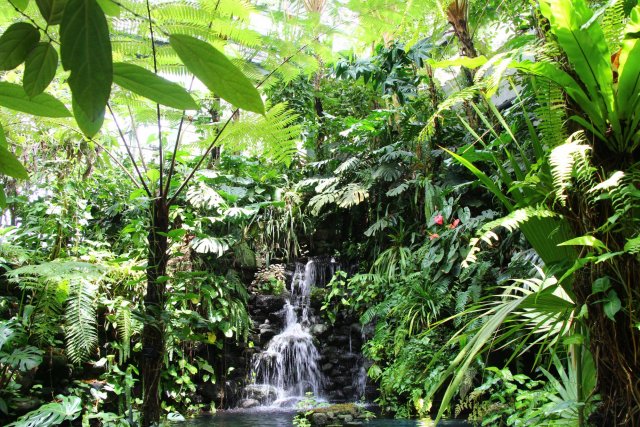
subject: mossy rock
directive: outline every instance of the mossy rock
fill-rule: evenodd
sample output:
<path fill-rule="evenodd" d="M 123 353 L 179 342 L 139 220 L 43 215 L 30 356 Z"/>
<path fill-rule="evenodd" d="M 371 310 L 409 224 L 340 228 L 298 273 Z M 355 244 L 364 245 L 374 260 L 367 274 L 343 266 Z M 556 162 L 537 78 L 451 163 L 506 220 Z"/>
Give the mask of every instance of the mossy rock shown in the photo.
<path fill-rule="evenodd" d="M 303 416 L 315 427 L 337 427 L 359 425 L 367 418 L 368 412 L 362 407 L 352 403 L 345 403 L 316 408 L 306 411 L 298 413 Z"/>

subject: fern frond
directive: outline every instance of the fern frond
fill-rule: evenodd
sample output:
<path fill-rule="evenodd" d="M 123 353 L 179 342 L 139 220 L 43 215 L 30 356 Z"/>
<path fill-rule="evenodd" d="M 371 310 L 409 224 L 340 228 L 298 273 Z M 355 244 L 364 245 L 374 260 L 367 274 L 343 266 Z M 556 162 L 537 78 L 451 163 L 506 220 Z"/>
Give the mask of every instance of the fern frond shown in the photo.
<path fill-rule="evenodd" d="M 79 280 L 72 283 L 70 287 L 70 291 L 65 314 L 65 329 L 67 353 L 70 359 L 74 363 L 78 363 L 84 361 L 94 352 L 97 347 L 98 342 L 96 312 L 96 303 L 98 286 L 86 280 Z"/>
<path fill-rule="evenodd" d="M 615 54 L 620 48 L 626 23 L 625 14 L 625 0 L 617 0 L 614 4 L 607 8 L 600 24 L 607 42 L 609 49 L 611 55 Z"/>
<path fill-rule="evenodd" d="M 129 301 L 125 301 L 123 298 L 119 297 L 115 304 L 116 310 L 115 314 L 117 325 L 117 329 L 122 348 L 119 355 L 119 363 L 122 364 L 130 357 L 130 344 L 133 333 L 133 327 L 131 307 Z"/>
<path fill-rule="evenodd" d="M 542 208 L 528 207 L 516 210 L 501 218 L 491 221 L 483 226 L 478 232 L 478 236 L 471 239 L 469 243 L 470 249 L 465 259 L 462 263 L 463 268 L 467 268 L 472 263 L 476 262 L 477 258 L 476 254 L 480 251 L 480 245 L 482 242 L 491 245 L 500 239 L 494 230 L 498 228 L 503 228 L 510 232 L 518 229 L 520 225 L 528 221 L 533 218 L 551 218 L 559 216 L 555 212 Z"/>
<path fill-rule="evenodd" d="M 289 165 L 293 156 L 298 153 L 298 144 L 302 130 L 301 125 L 296 123 L 298 116 L 287 108 L 286 104 L 281 103 L 273 106 L 262 116 L 248 113 L 247 117 L 229 127 L 218 143 L 226 149 L 232 151 L 247 151 L 277 163 L 282 163 Z"/>
<path fill-rule="evenodd" d="M 419 140 L 424 141 L 428 140 L 435 132 L 435 124 L 437 119 L 441 118 L 443 112 L 450 110 L 454 107 L 467 101 L 471 101 L 484 86 L 482 82 L 465 88 L 457 92 L 452 94 L 439 104 L 437 109 L 428 120 L 426 125 L 419 134 Z"/>
<path fill-rule="evenodd" d="M 551 152 L 549 157 L 555 190 L 556 198 L 562 205 L 566 205 L 567 194 L 566 190 L 571 186 L 571 177 L 576 163 L 581 161 L 586 162 L 586 157 L 591 148 L 588 144 L 580 144 L 583 132 L 579 131 L 570 136 L 566 143 L 554 148 Z"/>

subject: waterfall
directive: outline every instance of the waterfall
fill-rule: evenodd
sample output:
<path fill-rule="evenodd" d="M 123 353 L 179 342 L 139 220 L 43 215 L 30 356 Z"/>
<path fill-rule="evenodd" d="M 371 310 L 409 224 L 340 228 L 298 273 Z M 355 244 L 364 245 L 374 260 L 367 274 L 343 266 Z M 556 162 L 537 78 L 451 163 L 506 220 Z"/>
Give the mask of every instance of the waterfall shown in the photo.
<path fill-rule="evenodd" d="M 284 320 L 283 329 L 269 341 L 264 351 L 258 353 L 253 356 L 250 377 L 253 384 L 246 386 L 244 391 L 263 405 L 276 406 L 292 406 L 305 397 L 305 393 L 312 392 L 316 399 L 322 397 L 325 380 L 319 367 L 320 356 L 309 330 L 312 323 L 311 300 L 311 291 L 314 286 L 326 284 L 334 274 L 337 265 L 333 259 L 329 263 L 311 259 L 306 264 L 296 263 L 295 270 L 290 284 L 289 295 L 280 314 Z"/>

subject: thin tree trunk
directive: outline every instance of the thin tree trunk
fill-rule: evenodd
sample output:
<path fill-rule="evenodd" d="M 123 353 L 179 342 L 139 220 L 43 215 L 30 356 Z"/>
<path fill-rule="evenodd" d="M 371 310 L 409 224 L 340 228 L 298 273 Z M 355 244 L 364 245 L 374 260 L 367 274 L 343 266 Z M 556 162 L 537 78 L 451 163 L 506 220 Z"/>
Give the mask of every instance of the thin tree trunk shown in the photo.
<path fill-rule="evenodd" d="M 147 317 L 142 334 L 143 347 L 142 351 L 141 372 L 143 387 L 143 403 L 142 426 L 146 427 L 155 424 L 159 423 L 161 410 L 160 405 L 159 383 L 164 356 L 165 346 L 164 334 L 165 326 L 162 317 L 165 300 L 165 283 L 162 279 L 166 274 L 168 260 L 167 247 L 167 235 L 169 224 L 169 208 L 165 199 L 161 197 L 153 201 L 150 230 L 148 238 L 149 248 L 147 275 L 147 290 L 144 301 L 145 313 Z"/>

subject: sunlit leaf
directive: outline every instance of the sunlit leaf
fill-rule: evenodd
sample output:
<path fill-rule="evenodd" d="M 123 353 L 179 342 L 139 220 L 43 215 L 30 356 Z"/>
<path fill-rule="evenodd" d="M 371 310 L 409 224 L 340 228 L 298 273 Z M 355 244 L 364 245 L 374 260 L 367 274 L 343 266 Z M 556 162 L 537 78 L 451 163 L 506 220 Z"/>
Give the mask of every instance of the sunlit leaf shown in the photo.
<path fill-rule="evenodd" d="M 161 77 L 148 70 L 136 65 L 121 63 L 114 63 L 113 74 L 114 82 L 123 88 L 149 99 L 159 104 L 182 110 L 196 110 L 198 107 L 194 100 L 182 86 Z"/>
<path fill-rule="evenodd" d="M 245 110 L 251 111 L 261 114 L 265 112 L 264 105 L 259 93 L 253 85 L 244 75 L 227 57 L 212 46 L 205 42 L 187 35 L 173 34 L 170 38 L 170 44 L 188 69 L 214 93 L 235 106 Z"/>
<path fill-rule="evenodd" d="M 29 97 L 22 86 L 10 83 L 0 82 L 0 105 L 15 110 L 38 116 L 59 118 L 57 117 L 69 117 L 71 114 L 61 101 L 46 93 L 42 93 L 33 97 Z"/>

